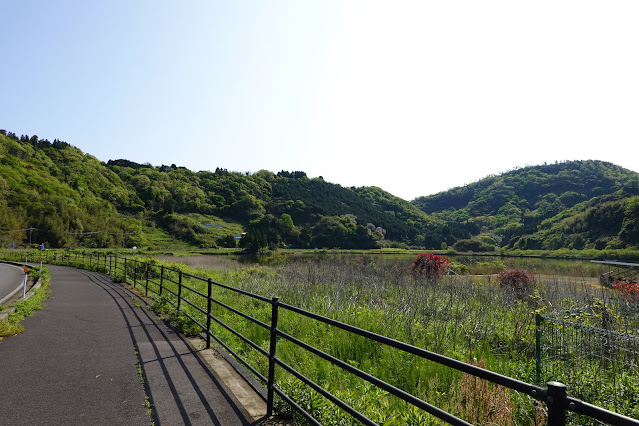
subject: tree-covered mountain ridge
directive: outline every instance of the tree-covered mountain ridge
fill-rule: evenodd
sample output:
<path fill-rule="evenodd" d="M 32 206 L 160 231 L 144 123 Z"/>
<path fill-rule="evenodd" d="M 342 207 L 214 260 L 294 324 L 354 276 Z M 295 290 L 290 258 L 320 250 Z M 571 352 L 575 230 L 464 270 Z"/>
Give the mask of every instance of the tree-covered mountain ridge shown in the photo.
<path fill-rule="evenodd" d="M 568 161 L 516 169 L 496 176 L 490 176 L 468 185 L 413 200 L 412 203 L 426 213 L 458 230 L 455 248 L 462 251 L 494 248 L 548 250 L 563 248 L 582 249 L 604 249 L 637 248 L 639 244 L 639 174 L 608 162 L 588 160 L 584 161 Z"/>
<path fill-rule="evenodd" d="M 51 247 L 126 247 L 161 248 L 235 246 L 239 235 L 243 235 L 241 245 L 252 250 L 281 247 L 302 248 L 375 248 L 379 247 L 430 248 L 452 247 L 460 251 L 485 251 L 499 248 L 528 249 L 581 248 L 637 248 L 639 175 L 609 163 L 597 161 L 569 162 L 525 168 L 486 178 L 472 184 L 408 202 L 377 187 L 348 188 L 316 178 L 310 178 L 303 172 L 235 172 L 222 169 L 194 172 L 183 167 L 140 164 L 124 159 L 103 162 L 60 140 L 52 141 L 0 131 L 0 239 L 3 247 L 43 243 Z"/>
<path fill-rule="evenodd" d="M 422 245 L 426 237 L 436 240 L 443 225 L 408 202 L 375 187 L 347 188 L 317 178 L 309 179 L 303 171 L 273 173 L 264 169 L 254 173 L 234 172 L 219 168 L 215 172 L 205 171 L 195 172 L 173 165 L 156 167 L 122 159 L 103 162 L 63 141 L 40 139 L 36 136 L 20 135 L 2 130 L 0 136 L 0 236 L 3 246 L 42 243 L 52 247 L 76 246 L 91 247 L 141 247 L 164 248 L 168 246 L 201 247 L 234 246 L 238 235 L 244 234 L 242 244 L 252 249 L 271 247 L 330 248 L 366 248 Z"/>

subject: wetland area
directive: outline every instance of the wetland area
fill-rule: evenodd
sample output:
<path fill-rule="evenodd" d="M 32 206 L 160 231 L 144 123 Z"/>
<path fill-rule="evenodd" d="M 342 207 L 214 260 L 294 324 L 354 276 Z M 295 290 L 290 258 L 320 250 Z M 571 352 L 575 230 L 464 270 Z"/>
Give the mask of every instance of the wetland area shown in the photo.
<path fill-rule="evenodd" d="M 529 383 L 536 382 L 535 317 L 539 314 L 574 322 L 576 326 L 615 331 L 636 339 L 639 329 L 639 310 L 636 301 L 623 297 L 617 291 L 599 285 L 599 276 L 609 270 L 606 266 L 585 260 L 484 256 L 449 256 L 452 273 L 435 280 L 419 280 L 410 275 L 415 254 L 279 254 L 260 258 L 203 255 L 185 256 L 159 256 L 158 260 L 186 267 L 194 273 L 211 277 L 216 281 L 267 297 L 277 296 L 285 303 L 456 359 L 472 363 Z M 296 338 L 312 342 L 326 352 L 475 424 L 542 424 L 544 407 L 529 398 L 492 385 L 480 393 L 464 374 L 391 349 L 381 349 L 375 344 L 304 318 L 287 314 L 280 317 L 280 327 Z M 562 357 L 552 357 L 557 341 L 543 342 L 545 365 L 541 381 L 562 380 L 570 383 L 572 394 L 586 401 L 635 418 L 639 417 L 639 382 L 637 378 L 637 352 L 635 346 L 622 363 L 609 370 L 611 362 L 597 358 L 597 350 L 576 355 L 564 350 Z M 403 402 L 355 377 L 345 377 L 342 372 L 307 353 L 282 344 L 277 355 L 379 423 L 401 424 L 438 424 L 429 416 L 415 411 Z M 345 424 L 338 409 L 291 376 L 283 373 L 278 378 L 278 386 L 304 404 L 325 424 Z M 534 286 L 524 295 L 499 286 L 499 272 L 522 268 L 534 278 Z M 240 297 L 223 299 L 240 310 L 249 309 L 259 318 L 268 319 L 268 306 L 260 307 Z M 250 348 L 237 341 L 238 348 L 262 370 L 265 362 Z M 267 347 L 268 335 L 247 324 L 244 330 Z M 593 346 L 588 333 L 575 337 L 574 332 L 569 339 L 584 340 L 577 352 Z M 572 424 L 589 424 L 587 419 L 571 417 Z M 556 334 L 570 327 L 563 326 L 547 329 Z M 223 330 L 218 331 L 232 342 L 234 336 Z"/>

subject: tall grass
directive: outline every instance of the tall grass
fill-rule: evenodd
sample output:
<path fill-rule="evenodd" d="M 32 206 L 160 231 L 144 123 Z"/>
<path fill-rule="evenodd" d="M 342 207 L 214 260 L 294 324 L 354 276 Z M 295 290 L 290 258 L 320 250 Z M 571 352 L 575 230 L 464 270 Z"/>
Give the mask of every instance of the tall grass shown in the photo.
<path fill-rule="evenodd" d="M 499 288 L 494 281 L 489 283 L 464 276 L 454 276 L 435 281 L 415 281 L 409 274 L 409 264 L 400 259 L 379 262 L 379 258 L 335 255 L 301 260 L 272 267 L 228 268 L 195 272 L 215 277 L 217 281 L 268 297 L 277 295 L 283 302 L 457 359 L 480 363 L 490 369 L 529 382 L 534 380 L 534 313 L 550 309 L 565 309 L 590 303 L 595 298 L 611 299 L 608 292 L 592 286 L 585 279 L 552 277 L 537 285 L 536 292 L 525 297 Z M 463 376 L 457 372 L 286 311 L 281 311 L 279 326 L 281 330 L 406 391 L 463 417 L 468 415 L 467 404 L 485 407 L 488 401 L 472 401 L 460 390 L 465 386 Z M 379 390 L 373 390 L 358 378 L 344 375 L 341 370 L 287 342 L 278 344 L 278 357 L 380 422 L 396 421 L 404 425 L 411 414 L 423 425 L 434 420 Z M 347 424 L 334 406 L 287 374 L 281 373 L 278 378 L 278 385 L 295 396 L 326 424 L 339 420 L 339 424 Z M 539 424 L 540 408 L 533 400 L 514 394 L 507 398 L 496 390 L 497 399 L 511 414 L 514 424 Z M 266 331 L 219 308 L 214 313 L 267 350 L 269 337 Z M 215 297 L 266 322 L 270 317 L 270 306 L 242 296 L 226 295 L 222 292 Z M 241 342 L 225 329 L 214 325 L 216 334 L 233 343 L 239 352 L 265 373 L 266 361 L 261 354 Z M 361 400 L 374 399 L 377 403 L 362 408 Z M 383 401 L 384 410 L 379 410 L 378 401 Z M 478 425 L 491 419 L 477 420 Z"/>
<path fill-rule="evenodd" d="M 593 284 L 589 277 L 577 276 L 545 275 L 533 293 L 524 298 L 499 288 L 495 283 L 478 283 L 468 277 L 451 277 L 435 282 L 416 282 L 408 275 L 408 265 L 400 262 L 379 263 L 367 257 L 336 256 L 329 258 L 290 263 L 276 268 L 277 273 L 226 273 L 224 279 L 243 289 L 266 295 L 277 295 L 286 302 L 353 325 L 462 360 L 484 362 L 487 368 L 529 382 L 534 381 L 534 313 L 546 311 L 560 311 L 601 301 L 614 309 L 620 325 L 637 324 L 637 309 L 617 298 L 615 293 Z M 280 325 L 283 330 L 310 343 L 322 345 L 322 349 L 428 401 L 444 404 L 453 412 L 460 413 L 460 407 L 450 406 L 452 387 L 460 386 L 460 374 L 387 349 L 382 350 L 364 339 L 346 335 L 313 322 L 294 317 Z M 298 348 L 291 348 L 291 355 L 283 348 L 277 355 L 286 359 L 295 358 L 303 372 L 326 383 L 343 383 L 344 377 L 339 371 L 334 373 L 320 361 L 300 357 Z M 539 421 L 539 408 L 534 402 L 515 395 L 513 402 L 516 422 L 521 425 Z M 449 404 L 442 401 L 441 395 L 449 395 Z"/>

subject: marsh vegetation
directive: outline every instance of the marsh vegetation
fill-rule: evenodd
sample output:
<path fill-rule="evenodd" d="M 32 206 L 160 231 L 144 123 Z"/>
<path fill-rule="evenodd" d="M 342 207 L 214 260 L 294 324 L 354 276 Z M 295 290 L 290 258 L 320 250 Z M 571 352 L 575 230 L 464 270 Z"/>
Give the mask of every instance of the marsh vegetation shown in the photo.
<path fill-rule="evenodd" d="M 600 328 L 604 311 L 615 320 L 605 325 L 626 333 L 639 330 L 639 310 L 636 305 L 596 282 L 602 268 L 589 262 L 554 260 L 494 258 L 453 258 L 450 267 L 458 273 L 434 279 L 417 278 L 410 273 L 414 256 L 316 255 L 312 256 L 282 256 L 270 260 L 270 265 L 235 264 L 206 257 L 176 258 L 172 260 L 197 267 L 193 272 L 211 277 L 220 282 L 267 297 L 278 296 L 282 302 L 438 353 L 477 365 L 531 383 L 535 382 L 535 314 L 571 312 L 582 307 L 579 321 Z M 544 407 L 530 398 L 472 378 L 450 369 L 347 333 L 284 310 L 280 317 L 279 328 L 287 333 L 433 404 L 476 424 L 544 424 Z M 381 424 L 438 424 L 433 418 L 396 398 L 286 342 L 278 344 L 278 357 Z M 341 411 L 288 374 L 280 373 L 278 385 L 325 424 L 350 424 Z M 637 417 L 639 382 L 627 380 L 628 387 L 618 401 L 619 392 L 597 396 L 573 394 L 614 411 Z M 266 322 L 270 319 L 270 305 L 222 292 L 217 295 L 221 300 Z M 215 313 L 267 350 L 269 337 L 266 331 L 221 309 Z M 525 292 L 498 285 L 498 272 L 513 268 L 526 268 L 535 281 Z M 225 340 L 234 342 L 239 352 L 261 371 L 265 371 L 267 361 L 257 351 L 241 343 L 228 331 L 219 326 L 215 332 Z M 601 382 L 603 372 L 583 364 L 584 377 Z M 561 377 L 555 368 L 556 377 L 542 377 L 542 381 Z M 569 364 L 573 377 L 575 365 Z M 587 420 L 573 420 L 579 425 Z"/>

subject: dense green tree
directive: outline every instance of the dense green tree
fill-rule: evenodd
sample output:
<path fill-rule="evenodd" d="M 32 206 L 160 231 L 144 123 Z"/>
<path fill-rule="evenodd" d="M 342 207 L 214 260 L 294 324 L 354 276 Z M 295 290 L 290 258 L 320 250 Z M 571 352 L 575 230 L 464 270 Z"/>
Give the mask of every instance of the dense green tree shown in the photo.
<path fill-rule="evenodd" d="M 619 239 L 624 246 L 639 247 L 639 197 L 633 197 L 628 199 L 625 205 L 624 212 L 624 216 L 620 232 L 619 233 Z"/>
<path fill-rule="evenodd" d="M 293 221 L 291 216 L 286 213 L 282 213 L 279 219 L 278 224 L 279 232 L 283 240 L 286 244 L 295 246 L 299 246 L 300 231 L 296 228 Z"/>
<path fill-rule="evenodd" d="M 265 233 L 259 229 L 255 229 L 251 231 L 244 234 L 240 241 L 239 246 L 247 250 L 254 252 L 260 252 L 267 249 L 269 246 Z"/>
<path fill-rule="evenodd" d="M 218 238 L 219 242 L 218 243 L 219 246 L 227 248 L 234 248 L 237 246 L 237 242 L 234 235 L 228 235 Z"/>
<path fill-rule="evenodd" d="M 476 239 L 458 240 L 453 246 L 456 251 L 463 252 L 491 252 L 495 250 L 495 246 L 488 244 Z"/>

